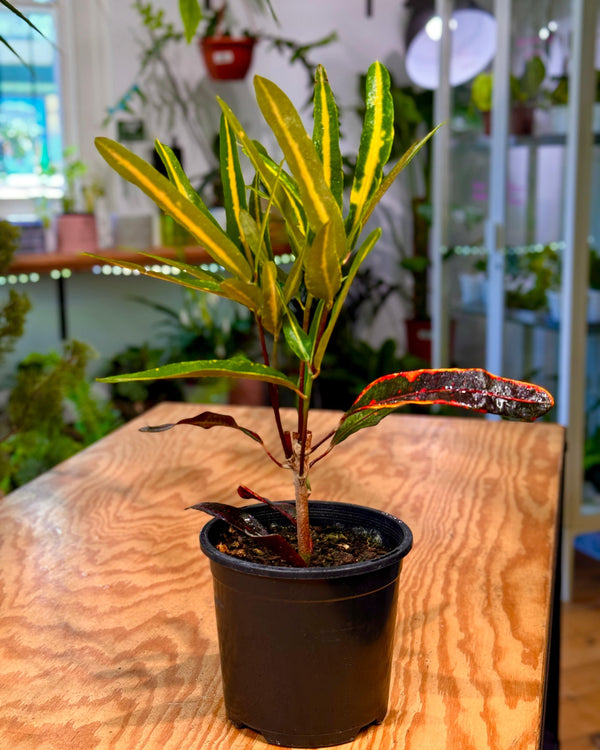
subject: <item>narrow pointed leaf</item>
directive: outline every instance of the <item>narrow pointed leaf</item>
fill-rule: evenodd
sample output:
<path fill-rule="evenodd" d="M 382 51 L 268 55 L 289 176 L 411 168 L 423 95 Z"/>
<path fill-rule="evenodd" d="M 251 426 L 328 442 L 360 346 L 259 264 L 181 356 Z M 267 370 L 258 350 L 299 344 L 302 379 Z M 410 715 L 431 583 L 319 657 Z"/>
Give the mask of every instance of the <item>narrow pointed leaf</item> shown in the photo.
<path fill-rule="evenodd" d="M 342 280 L 340 257 L 337 247 L 337 240 L 335 234 L 335 230 L 329 222 L 322 226 L 315 236 L 306 253 L 305 270 L 304 279 L 308 292 L 318 299 L 331 303 L 340 288 Z"/>
<path fill-rule="evenodd" d="M 220 286 L 221 295 L 226 297 L 231 300 L 243 305 L 254 312 L 259 311 L 261 304 L 261 292 L 257 285 L 248 283 L 237 279 L 225 279 Z"/>
<path fill-rule="evenodd" d="M 195 191 L 174 152 L 169 146 L 157 140 L 155 142 L 155 148 L 166 170 L 170 181 L 176 187 L 180 194 L 184 196 L 218 227 L 221 228 L 219 224 L 197 192 Z"/>
<path fill-rule="evenodd" d="M 221 114 L 220 127 L 220 169 L 223 188 L 223 193 L 228 235 L 233 238 L 236 244 L 242 242 L 246 244 L 244 233 L 239 221 L 240 212 L 248 209 L 245 191 L 245 184 L 239 160 L 237 144 L 233 130 L 225 116 Z"/>
<path fill-rule="evenodd" d="M 277 267 L 274 261 L 268 261 L 262 264 L 261 275 L 262 302 L 261 309 L 263 326 L 271 333 L 274 334 L 280 330 L 283 310 L 282 311 L 281 297 L 278 286 L 278 278 Z"/>
<path fill-rule="evenodd" d="M 316 149 L 302 122 L 301 117 L 288 97 L 275 83 L 256 75 L 255 80 L 256 98 L 263 115 L 275 135 L 298 186 L 310 225 L 316 232 L 326 223 L 342 223 L 340 209 L 325 179 L 323 167 Z"/>
<path fill-rule="evenodd" d="M 260 190 L 261 183 L 259 174 L 255 174 L 252 183 L 248 204 L 248 217 L 251 219 L 259 237 L 258 228 L 262 226 L 265 216 L 262 205 Z M 267 222 L 265 231 L 262 237 L 262 242 L 258 242 L 256 251 L 252 245 L 252 239 L 248 238 L 252 251 L 255 256 L 254 269 L 256 270 L 258 266 L 263 259 L 273 259 L 273 254 Z M 243 211 L 240 217 L 242 221 L 243 229 L 247 236 L 251 228 L 245 226 L 246 216 Z"/>
<path fill-rule="evenodd" d="M 393 101 L 390 91 L 390 75 L 381 63 L 375 62 L 369 68 L 366 81 L 366 108 L 350 200 L 349 210 L 346 225 L 347 235 L 356 238 L 358 235 L 357 228 L 360 224 L 365 207 L 368 201 L 378 188 L 382 178 L 383 168 L 389 157 L 393 141 L 394 128 L 393 124 L 394 116 Z"/>
<path fill-rule="evenodd" d="M 308 362 L 311 358 L 312 346 L 312 341 L 310 336 L 301 328 L 293 314 L 289 311 L 284 319 L 283 324 L 283 330 L 285 339 L 292 352 L 302 361 Z"/>
<path fill-rule="evenodd" d="M 355 230 L 355 236 L 359 235 L 362 228 L 368 220 L 373 210 L 398 176 L 444 123 L 442 123 L 433 129 L 424 137 L 410 146 L 395 165 L 385 177 L 378 188 L 369 201 L 365 209 L 361 220 Z"/>
<path fill-rule="evenodd" d="M 295 526 L 297 525 L 295 514 L 295 505 L 292 503 L 274 502 L 267 498 L 258 494 L 246 486 L 240 485 L 237 490 L 239 495 L 242 499 L 255 499 L 267 505 L 279 513 Z"/>
<path fill-rule="evenodd" d="M 371 232 L 356 252 L 353 258 L 348 272 L 341 289 L 335 300 L 327 326 L 320 340 L 314 360 L 315 370 L 319 371 L 325 352 L 346 299 L 353 281 L 361 265 L 373 248 L 381 235 L 381 229 L 376 229 Z"/>
<path fill-rule="evenodd" d="M 298 244 L 307 234 L 307 219 L 298 186 L 291 175 L 290 175 L 270 157 L 260 142 L 253 141 L 263 161 L 265 167 L 271 175 L 277 179 L 276 189 L 270 188 L 275 205 L 279 206 L 282 195 L 285 196 L 285 204 L 289 210 L 283 217 L 287 227 L 291 227 L 290 236 L 293 251 L 297 249 Z"/>
<path fill-rule="evenodd" d="M 278 555 L 286 562 L 295 567 L 306 567 L 306 563 L 291 544 L 280 534 L 269 534 L 259 521 L 242 509 L 219 503 L 200 503 L 187 508 L 201 511 L 220 519 L 247 536 L 252 539 L 253 544 L 269 549 Z"/>
<path fill-rule="evenodd" d="M 263 182 L 267 187 L 269 193 L 273 193 L 275 204 L 279 209 L 286 222 L 292 243 L 295 247 L 303 242 L 304 234 L 298 220 L 297 207 L 292 204 L 287 194 L 278 182 L 276 174 L 266 164 L 261 154 L 254 143 L 248 136 L 233 112 L 227 104 L 217 96 L 218 101 L 224 114 L 234 131 L 251 163 Z"/>
<path fill-rule="evenodd" d="M 304 275 L 304 269 L 307 250 L 306 243 L 298 252 L 292 265 L 292 268 L 288 271 L 287 278 L 284 284 L 283 293 L 284 301 L 286 306 L 297 293 L 301 285 Z"/>
<path fill-rule="evenodd" d="M 232 416 L 206 411 L 193 417 L 180 420 L 178 422 L 152 426 L 147 426 L 140 428 L 139 432 L 148 432 L 150 433 L 167 431 L 178 425 L 184 425 L 197 426 L 206 429 L 210 429 L 214 427 L 227 427 L 236 429 L 262 445 L 263 439 L 255 432 L 238 424 Z"/>
<path fill-rule="evenodd" d="M 360 429 L 374 425 L 401 406 L 412 403 L 449 405 L 526 421 L 532 421 L 550 410 L 555 402 L 549 392 L 539 386 L 494 375 L 482 369 L 463 369 L 452 368 L 436 370 L 427 369 L 386 375 L 374 381 L 366 387 L 343 417 L 339 426 L 331 441 L 331 445 L 336 445 Z"/>
<path fill-rule="evenodd" d="M 340 139 L 338 109 L 323 66 L 319 65 L 316 72 L 314 100 L 314 118 L 313 141 L 322 163 L 326 182 L 330 189 L 338 205 L 342 210 L 343 202 L 343 179 L 342 156 L 339 143 Z"/>
<path fill-rule="evenodd" d="M 242 356 L 238 356 L 227 359 L 219 360 L 204 360 L 180 363 L 172 363 L 148 370 L 125 374 L 115 375 L 99 379 L 99 382 L 111 383 L 153 380 L 159 379 L 214 377 L 244 378 L 258 380 L 287 388 L 301 395 L 295 382 L 284 374 L 275 369 L 259 363 L 255 363 Z"/>
<path fill-rule="evenodd" d="M 189 44 L 194 37 L 198 26 L 202 18 L 202 12 L 199 0 L 179 0 L 179 5 L 180 15 L 183 23 L 186 41 Z"/>
<path fill-rule="evenodd" d="M 266 528 L 251 514 L 239 508 L 221 503 L 207 502 L 203 502 L 188 507 L 185 509 L 192 509 L 201 511 L 224 521 L 237 530 L 249 536 L 259 536 L 269 534 Z"/>
<path fill-rule="evenodd" d="M 189 200 L 181 194 L 175 186 L 166 178 L 142 159 L 118 143 L 107 138 L 99 137 L 95 142 L 98 150 L 111 167 L 123 177 L 137 186 L 144 192 L 166 213 L 171 216 L 194 236 L 214 260 L 235 276 L 247 281 L 251 280 L 252 274 L 250 266 L 243 254 L 223 231 Z"/>
<path fill-rule="evenodd" d="M 175 275 L 155 270 L 150 266 L 146 266 L 138 263 L 86 253 L 86 254 L 104 263 L 138 272 L 143 275 L 165 281 L 196 290 L 205 291 L 222 296 L 227 296 L 221 289 L 220 279 L 209 272 L 205 272 L 197 267 L 190 266 L 189 270 L 183 269 L 183 274 Z M 160 258 L 156 256 L 147 256 L 155 258 L 158 264 L 180 268 L 187 265 L 170 259 Z"/>

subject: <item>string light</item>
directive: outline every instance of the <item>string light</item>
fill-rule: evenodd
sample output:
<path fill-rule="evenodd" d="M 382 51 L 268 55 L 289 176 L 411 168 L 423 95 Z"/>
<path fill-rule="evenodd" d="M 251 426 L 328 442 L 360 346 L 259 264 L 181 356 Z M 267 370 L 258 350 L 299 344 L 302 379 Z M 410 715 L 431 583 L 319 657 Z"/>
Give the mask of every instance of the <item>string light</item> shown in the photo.
<path fill-rule="evenodd" d="M 139 270 L 106 264 L 98 265 L 91 267 L 91 273 L 97 276 L 120 276 L 129 277 L 142 275 Z M 0 286 L 20 284 L 37 283 L 42 278 L 38 272 L 31 273 L 11 274 L 4 276 L 0 276 Z M 176 276 L 181 275 L 181 270 L 173 266 L 154 264 L 145 268 L 155 273 Z M 74 270 L 67 268 L 62 269 L 52 269 L 48 275 L 52 280 L 67 279 L 71 278 Z M 275 257 L 275 264 L 284 265 L 294 262 L 295 258 L 293 254 L 284 253 Z M 213 273 L 222 273 L 225 268 L 215 263 L 200 264 L 200 269 Z"/>

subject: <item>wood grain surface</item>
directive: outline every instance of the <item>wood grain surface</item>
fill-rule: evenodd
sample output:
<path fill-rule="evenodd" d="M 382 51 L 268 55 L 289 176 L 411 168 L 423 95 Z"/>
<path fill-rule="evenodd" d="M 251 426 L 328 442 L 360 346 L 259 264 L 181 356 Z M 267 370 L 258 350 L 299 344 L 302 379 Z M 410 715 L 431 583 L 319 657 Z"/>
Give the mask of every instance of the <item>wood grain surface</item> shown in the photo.
<path fill-rule="evenodd" d="M 184 507 L 202 500 L 242 503 L 234 491 L 241 482 L 274 499 L 290 498 L 289 475 L 266 460 L 257 444 L 235 430 L 182 427 L 163 434 L 141 434 L 136 428 L 190 416 L 200 411 L 199 406 L 165 403 L 0 501 L 0 748 L 41 750 L 241 748 L 266 748 L 263 738 L 248 730 L 237 730 L 225 721 L 208 562 L 199 551 L 198 534 L 205 517 Z M 389 713 L 383 725 L 370 728 L 345 747 L 363 750 L 440 750 L 444 748 L 522 750 L 539 745 L 556 531 L 564 437 L 562 427 L 543 423 L 533 425 L 462 418 L 394 415 L 379 425 L 347 440 L 313 470 L 313 497 L 373 505 L 402 517 L 414 531 L 414 549 L 406 558 L 400 582 L 397 631 Z M 220 407 L 276 448 L 269 410 L 247 407 Z M 337 421 L 334 412 L 315 412 L 312 424 L 316 437 Z"/>

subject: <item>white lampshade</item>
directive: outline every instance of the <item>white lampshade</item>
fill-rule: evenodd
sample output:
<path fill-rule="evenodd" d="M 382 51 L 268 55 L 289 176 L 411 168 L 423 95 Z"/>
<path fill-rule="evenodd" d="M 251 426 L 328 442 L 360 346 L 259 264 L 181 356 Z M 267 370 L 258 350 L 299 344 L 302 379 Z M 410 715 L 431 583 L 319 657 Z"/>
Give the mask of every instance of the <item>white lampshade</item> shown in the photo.
<path fill-rule="evenodd" d="M 451 56 L 449 78 L 451 86 L 457 86 L 469 80 L 487 67 L 494 57 L 496 50 L 496 20 L 489 12 L 477 8 L 473 3 L 469 3 L 469 7 L 455 8 L 450 19 L 451 39 Z M 408 24 L 405 66 L 408 76 L 415 84 L 427 89 L 436 89 L 439 82 L 439 65 L 441 26 L 441 19 L 431 11 L 420 11 L 414 12 Z"/>

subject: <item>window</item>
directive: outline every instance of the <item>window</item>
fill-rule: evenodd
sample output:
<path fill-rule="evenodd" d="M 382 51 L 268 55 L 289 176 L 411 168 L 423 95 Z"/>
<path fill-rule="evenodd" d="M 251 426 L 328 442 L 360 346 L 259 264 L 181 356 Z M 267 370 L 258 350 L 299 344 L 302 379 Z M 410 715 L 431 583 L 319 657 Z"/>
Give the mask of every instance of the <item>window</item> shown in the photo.
<path fill-rule="evenodd" d="M 0 45 L 0 199 L 45 199 L 61 197 L 63 182 L 61 171 L 63 144 L 61 121 L 60 87 L 56 38 L 56 11 L 53 0 L 18 3 L 19 10 L 42 32 L 42 36 L 7 9 L 0 8 L 0 33 L 27 65 L 20 60 L 4 45 Z"/>

